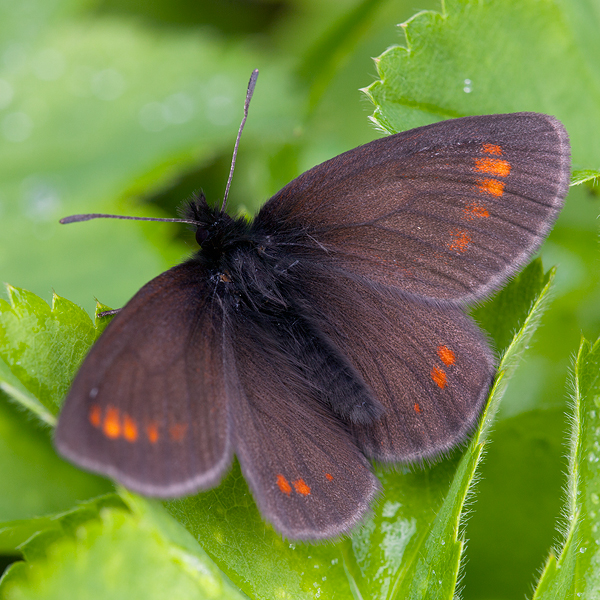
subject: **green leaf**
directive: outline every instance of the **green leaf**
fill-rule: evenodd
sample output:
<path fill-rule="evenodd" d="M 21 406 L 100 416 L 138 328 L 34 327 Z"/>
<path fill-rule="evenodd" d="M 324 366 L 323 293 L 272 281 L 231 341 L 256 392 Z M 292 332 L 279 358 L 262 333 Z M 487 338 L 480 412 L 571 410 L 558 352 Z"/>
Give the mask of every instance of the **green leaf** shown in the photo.
<path fill-rule="evenodd" d="M 75 499 L 71 499 L 67 509 L 54 514 L 48 514 L 42 517 L 34 517 L 0 523 L 0 547 L 3 553 L 13 553 L 23 549 L 27 541 L 36 535 L 41 534 L 47 537 L 60 538 L 63 531 L 60 523 L 82 523 L 96 516 L 98 511 L 104 507 L 124 507 L 122 500 L 114 493 L 103 494 L 99 489 L 95 498 L 89 501 L 81 503 Z M 74 509 L 74 505 L 79 505 Z"/>
<path fill-rule="evenodd" d="M 46 408 L 22 383 L 0 356 L 0 390 L 18 402 L 21 406 L 25 407 L 39 418 L 41 422 L 51 426 L 55 424 L 55 417 Z"/>
<path fill-rule="evenodd" d="M 571 448 L 569 460 L 569 477 L 567 487 L 567 498 L 565 532 L 565 539 L 560 552 L 553 553 L 547 562 L 534 595 L 535 600 L 570 598 L 595 599 L 600 593 L 600 514 L 600 338 L 593 344 L 582 338 L 578 355 L 575 362 L 575 391 L 573 401 Z"/>
<path fill-rule="evenodd" d="M 466 555 L 463 584 L 467 598 L 486 598 L 493 589 L 496 598 L 525 598 L 525 589 L 530 591 L 549 549 L 556 541 L 555 520 L 560 513 L 562 492 L 564 487 L 564 449 L 565 415 L 561 407 L 551 410 L 533 410 L 519 413 L 509 418 L 498 418 L 494 426 L 492 442 L 486 449 L 485 458 L 479 467 L 476 501 L 469 506 Z M 530 361 L 529 352 L 523 363 Z M 511 381 L 509 391 L 513 390 Z"/>
<path fill-rule="evenodd" d="M 237 463 L 231 472 L 217 488 L 197 495 L 168 503 L 167 508 L 171 514 L 189 530 L 224 573 L 251 598 L 328 598 L 338 594 L 341 598 L 350 597 L 350 591 L 344 569 L 344 557 L 336 545 L 323 545 L 313 546 L 300 543 L 296 544 L 286 541 L 262 520 Z"/>
<path fill-rule="evenodd" d="M 0 522 L 23 520 L 24 531 L 28 531 L 28 519 L 68 509 L 78 500 L 91 497 L 107 491 L 113 487 L 109 481 L 77 469 L 57 455 L 52 445 L 50 432 L 40 425 L 55 424 L 55 416 L 79 364 L 100 332 L 83 310 L 65 299 L 55 296 L 52 308 L 44 301 L 29 292 L 8 286 L 10 303 L 0 299 L 0 389 L 14 400 L 12 406 L 5 395 L 0 392 L 0 479 L 3 483 L 3 492 L 0 496 Z M 0 549 L 13 550 L 14 539 L 21 539 L 11 534 L 7 537 L 0 534 Z M 37 423 L 31 421 L 31 414 L 39 418 Z M 29 412 L 18 411 L 16 406 Z"/>
<path fill-rule="evenodd" d="M 124 492 L 123 496 L 131 511 L 124 510 L 121 503 L 113 497 L 87 504 L 54 520 L 51 526 L 39 532 L 20 548 L 26 561 L 14 563 L 8 570 L 0 583 L 0 593 L 6 600 L 68 598 L 104 599 L 159 598 L 214 598 L 236 600 L 244 598 L 220 572 L 185 529 L 170 518 L 158 503 L 146 501 Z"/>
<path fill-rule="evenodd" d="M 403 25 L 407 47 L 393 46 L 376 60 L 380 79 L 366 90 L 376 106 L 374 120 L 388 132 L 400 131 L 451 117 L 531 110 L 555 115 L 563 121 L 572 139 L 574 164 L 600 165 L 600 139 L 589 131 L 600 131 L 600 75 L 595 55 L 586 44 L 598 45 L 587 32 L 598 22 L 598 10 L 594 3 L 581 1 L 556 3 L 550 0 L 488 1 L 445 0 L 441 12 L 427 11 L 419 13 Z M 577 98 L 577 109 L 573 104 L 575 94 Z"/>
<path fill-rule="evenodd" d="M 20 546 L 35 534 L 41 531 L 53 527 L 52 517 L 36 517 L 17 521 L 8 521 L 0 524 L 0 555 L 14 555 L 18 550 L 16 549 Z M 72 508 L 74 500 L 69 504 Z"/>
<path fill-rule="evenodd" d="M 33 396 L 40 403 L 33 410 L 47 423 L 53 424 L 52 416 L 57 413 L 74 375 L 98 333 L 97 329 L 85 311 L 73 303 L 54 294 L 52 307 L 31 292 L 8 286 L 9 303 L 0 299 L 0 358 L 8 367 L 14 377 L 6 376 L 6 369 L 0 367 L 0 379 L 3 383 L 3 389 L 32 410 Z"/>

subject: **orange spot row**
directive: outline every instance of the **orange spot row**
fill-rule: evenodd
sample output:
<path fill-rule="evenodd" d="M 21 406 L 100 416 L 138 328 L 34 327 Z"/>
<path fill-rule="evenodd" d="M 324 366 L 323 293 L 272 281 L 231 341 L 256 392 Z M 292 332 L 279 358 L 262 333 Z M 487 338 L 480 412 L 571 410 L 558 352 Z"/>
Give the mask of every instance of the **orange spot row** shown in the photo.
<path fill-rule="evenodd" d="M 414 409 L 416 413 L 421 413 L 421 408 L 419 404 L 417 403 L 414 404 Z"/>
<path fill-rule="evenodd" d="M 306 483 L 303 479 L 298 479 L 292 482 L 291 486 L 289 482 L 283 474 L 278 474 L 277 477 L 276 482 L 281 492 L 289 496 L 291 496 L 292 486 L 297 493 L 303 496 L 307 496 L 311 494 L 311 489 Z M 327 473 L 326 478 L 331 481 L 334 477 Z"/>
<path fill-rule="evenodd" d="M 451 234 L 453 238 L 452 242 L 448 244 L 449 249 L 453 251 L 460 252 L 465 252 L 471 242 L 471 239 L 467 232 L 458 230 L 460 231 L 452 231 Z"/>
<path fill-rule="evenodd" d="M 326 477 L 328 481 L 332 481 L 333 480 L 333 476 L 329 473 L 326 473 L 325 476 Z"/>
<path fill-rule="evenodd" d="M 433 380 L 441 389 L 445 388 L 447 381 L 446 373 L 443 370 L 436 366 L 434 366 L 431 372 L 431 376 Z"/>
<path fill-rule="evenodd" d="M 139 436 L 139 430 L 137 422 L 129 415 L 125 413 L 121 414 L 118 408 L 107 405 L 103 419 L 102 412 L 102 408 L 97 404 L 90 405 L 89 416 L 89 421 L 93 427 L 100 429 L 105 436 L 111 439 L 117 439 L 121 437 L 127 441 L 132 443 L 137 441 Z M 178 442 L 183 440 L 187 431 L 187 424 L 175 424 L 169 427 L 169 433 L 172 440 Z M 159 438 L 159 427 L 157 422 L 151 421 L 145 428 L 145 433 L 148 440 L 153 444 L 157 442 Z"/>
<path fill-rule="evenodd" d="M 508 161 L 498 158 L 493 158 L 488 156 L 483 158 L 475 158 L 475 165 L 474 170 L 496 177 L 506 178 L 510 173 L 511 169 L 511 165 Z M 505 184 L 497 179 L 491 178 L 488 178 L 477 181 L 477 186 L 480 192 L 499 197 L 503 195 Z M 465 218 L 477 218 L 490 216 L 486 209 L 475 204 L 471 204 L 465 210 Z M 481 147 L 481 152 L 485 154 L 496 156 L 502 156 L 502 148 L 498 145 L 485 143 Z"/>
<path fill-rule="evenodd" d="M 437 353 L 442 362 L 447 366 L 452 366 L 455 362 L 455 355 L 453 351 L 444 345 L 440 345 L 437 349 Z"/>
<path fill-rule="evenodd" d="M 500 181 L 493 179 L 485 179 L 478 182 L 477 186 L 480 192 L 488 193 L 494 196 L 499 197 L 503 195 L 504 189 L 504 183 Z"/>
<path fill-rule="evenodd" d="M 464 215 L 466 219 L 481 218 L 489 218 L 489 213 L 485 207 L 474 202 L 473 202 L 464 207 Z"/>
<path fill-rule="evenodd" d="M 500 146 L 493 144 L 486 143 L 482 145 L 481 151 L 484 153 L 495 155 L 502 155 L 502 150 Z"/>
<path fill-rule="evenodd" d="M 509 162 L 501 159 L 491 158 L 479 158 L 475 160 L 475 169 L 483 173 L 501 177 L 506 177 L 510 174 L 511 166 Z"/>

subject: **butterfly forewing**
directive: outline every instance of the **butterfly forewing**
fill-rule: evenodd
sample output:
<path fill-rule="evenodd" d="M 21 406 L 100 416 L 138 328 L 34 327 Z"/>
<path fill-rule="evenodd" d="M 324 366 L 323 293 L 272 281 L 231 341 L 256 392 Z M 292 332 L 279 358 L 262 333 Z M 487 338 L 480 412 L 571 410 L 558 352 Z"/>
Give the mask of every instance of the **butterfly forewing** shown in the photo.
<path fill-rule="evenodd" d="M 143 287 L 116 316 L 87 356 L 85 366 L 77 374 L 65 403 L 56 432 L 56 445 L 60 452 L 78 464 L 113 477 L 133 490 L 153 496 L 173 497 L 216 485 L 229 465 L 232 457 L 223 366 L 223 326 L 221 305 L 212 300 L 205 269 L 198 262 L 188 262 L 167 271 Z"/>
<path fill-rule="evenodd" d="M 279 228 L 305 231 L 309 239 L 327 253 L 334 266 L 352 276 L 357 276 L 422 297 L 455 301 L 480 298 L 497 287 L 524 264 L 540 245 L 560 211 L 569 181 L 569 147 L 567 133 L 555 118 L 533 112 L 464 118 L 446 121 L 380 139 L 345 153 L 308 171 L 286 186 L 265 205 L 257 217 L 257 227 L 276 223 Z"/>

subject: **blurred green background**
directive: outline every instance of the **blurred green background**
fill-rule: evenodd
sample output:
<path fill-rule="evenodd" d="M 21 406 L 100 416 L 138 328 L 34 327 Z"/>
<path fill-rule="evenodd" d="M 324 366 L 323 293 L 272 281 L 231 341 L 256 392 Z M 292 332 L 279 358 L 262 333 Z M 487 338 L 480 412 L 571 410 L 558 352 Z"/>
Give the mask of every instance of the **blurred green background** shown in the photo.
<path fill-rule="evenodd" d="M 240 149 L 229 202 L 230 212 L 255 210 L 285 183 L 311 166 L 381 135 L 368 119 L 374 108 L 359 90 L 378 78 L 374 61 L 389 45 L 406 43 L 397 25 L 421 9 L 440 9 L 436 1 L 224 0 L 220 2 L 108 0 L 0 0 L 0 280 L 31 290 L 51 302 L 53 290 L 93 313 L 96 297 L 108 306 L 121 307 L 140 286 L 196 249 L 192 234 L 183 226 L 106 221 L 60 226 L 57 219 L 80 211 L 175 217 L 180 202 L 202 187 L 211 203 L 222 199 L 248 78 L 254 67 L 261 72 Z M 565 210 L 542 252 L 545 266 L 559 265 L 555 298 L 529 351 L 507 393 L 466 533 L 468 540 L 464 598 L 521 597 L 529 591 L 556 534 L 564 480 L 568 367 L 582 333 L 594 340 L 600 332 L 600 285 L 597 241 L 599 200 L 593 189 L 580 187 L 570 193 Z M 3 513 L 0 522 L 17 516 Z"/>

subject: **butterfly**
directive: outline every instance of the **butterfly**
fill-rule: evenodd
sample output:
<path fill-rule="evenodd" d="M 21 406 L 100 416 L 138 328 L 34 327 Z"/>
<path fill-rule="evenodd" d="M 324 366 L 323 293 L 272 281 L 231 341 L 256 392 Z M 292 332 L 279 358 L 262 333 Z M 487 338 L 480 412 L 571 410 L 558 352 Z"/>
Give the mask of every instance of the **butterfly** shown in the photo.
<path fill-rule="evenodd" d="M 476 426 L 495 374 L 495 356 L 482 332 L 464 309 L 486 298 L 526 264 L 544 240 L 561 209 L 570 179 L 569 137 L 558 119 L 533 112 L 457 118 L 377 139 L 316 166 L 295 179 L 264 204 L 252 221 L 232 217 L 199 194 L 187 206 L 184 221 L 193 223 L 200 248 L 192 257 L 150 281 L 117 313 L 85 359 L 65 400 L 54 439 L 59 452 L 80 466 L 110 476 L 136 492 L 163 498 L 178 497 L 217 486 L 236 456 L 263 517 L 289 540 L 329 539 L 348 532 L 360 522 L 381 488 L 371 463 L 421 463 L 438 458 L 466 440 Z"/>

